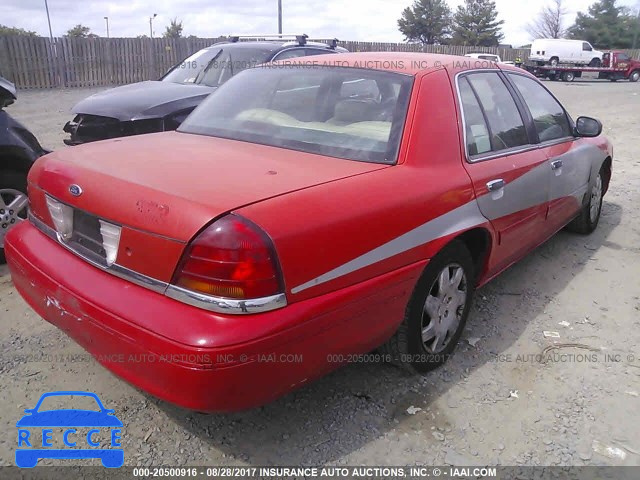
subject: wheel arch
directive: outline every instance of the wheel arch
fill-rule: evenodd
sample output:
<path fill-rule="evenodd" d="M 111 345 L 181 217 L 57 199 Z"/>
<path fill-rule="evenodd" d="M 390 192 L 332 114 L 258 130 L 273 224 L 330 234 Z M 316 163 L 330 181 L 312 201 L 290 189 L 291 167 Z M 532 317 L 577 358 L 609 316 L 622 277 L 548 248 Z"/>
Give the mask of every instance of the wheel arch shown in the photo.
<path fill-rule="evenodd" d="M 483 274 L 484 274 L 492 245 L 492 236 L 488 229 L 481 227 L 475 227 L 460 234 L 453 239 L 459 241 L 464 244 L 469 251 L 472 257 L 475 271 L 474 273 L 476 284 Z"/>
<path fill-rule="evenodd" d="M 0 146 L 0 171 L 13 171 L 27 174 L 34 162 L 34 161 L 24 150 L 18 147 L 14 147 Z"/>
<path fill-rule="evenodd" d="M 603 194 L 607 192 L 608 190 L 612 174 L 612 159 L 609 155 L 602 164 L 601 169 L 603 172 L 603 177 L 604 185 Z"/>

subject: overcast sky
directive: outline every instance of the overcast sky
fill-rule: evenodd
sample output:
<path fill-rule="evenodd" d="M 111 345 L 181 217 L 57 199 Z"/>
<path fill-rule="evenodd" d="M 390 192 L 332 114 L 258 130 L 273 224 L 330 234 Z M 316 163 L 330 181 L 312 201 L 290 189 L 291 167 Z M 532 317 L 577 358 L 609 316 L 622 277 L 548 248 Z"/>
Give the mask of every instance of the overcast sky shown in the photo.
<path fill-rule="evenodd" d="M 171 19 L 175 17 L 183 21 L 184 34 L 209 37 L 238 33 L 244 34 L 277 32 L 277 0 L 48 0 L 53 36 L 59 36 L 78 23 L 85 25 L 100 36 L 106 36 L 105 16 L 109 17 L 110 37 L 131 37 L 149 33 L 149 17 L 155 13 L 159 14 L 153 22 L 155 36 L 160 36 Z M 403 38 L 396 25 L 403 9 L 413 3 L 413 0 L 328 0 L 320 1 L 283 0 L 283 33 L 306 33 L 315 38 L 337 37 L 342 40 L 401 42 Z M 504 42 L 516 46 L 528 43 L 530 39 L 524 28 L 548 0 L 496 0 L 500 19 L 505 21 L 503 28 Z M 44 0 L 2 0 L 3 5 L 0 23 L 35 31 L 42 36 L 49 36 Z M 568 25 L 572 24 L 578 11 L 586 11 L 594 0 L 565 0 L 568 13 L 565 20 Z M 618 0 L 618 4 L 638 8 L 640 0 Z M 449 0 L 450 5 L 453 9 L 464 0 Z"/>

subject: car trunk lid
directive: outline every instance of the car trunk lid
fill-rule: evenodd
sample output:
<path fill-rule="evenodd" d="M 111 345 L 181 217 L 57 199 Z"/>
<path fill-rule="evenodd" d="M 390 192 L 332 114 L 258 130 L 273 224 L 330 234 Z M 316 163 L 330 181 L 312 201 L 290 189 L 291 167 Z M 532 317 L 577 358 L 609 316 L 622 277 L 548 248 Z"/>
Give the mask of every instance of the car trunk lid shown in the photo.
<path fill-rule="evenodd" d="M 104 257 L 99 245 L 92 245 L 91 240 L 100 240 L 100 227 L 103 237 L 108 228 L 96 219 L 123 227 L 116 261 L 150 277 L 167 281 L 175 268 L 185 244 L 215 218 L 241 207 L 290 192 L 388 167 L 384 165 L 350 161 L 290 150 L 218 138 L 174 132 L 117 139 L 64 149 L 46 156 L 34 165 L 29 176 L 33 212 L 53 227 L 43 193 L 90 216 L 75 213 L 78 234 L 87 238 L 89 250 Z M 159 255 L 165 262 L 153 261 Z"/>

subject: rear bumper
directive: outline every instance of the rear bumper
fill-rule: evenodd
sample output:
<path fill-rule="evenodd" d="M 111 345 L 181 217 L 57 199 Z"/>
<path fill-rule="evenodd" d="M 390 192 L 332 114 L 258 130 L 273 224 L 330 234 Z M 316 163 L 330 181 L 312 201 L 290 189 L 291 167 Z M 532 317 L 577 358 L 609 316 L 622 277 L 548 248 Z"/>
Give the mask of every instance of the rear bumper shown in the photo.
<path fill-rule="evenodd" d="M 64 331 L 108 369 L 138 387 L 168 402 L 199 411 L 229 411 L 246 409 L 266 403 L 338 367 L 348 359 L 342 355 L 368 352 L 385 341 L 401 321 L 408 298 L 426 262 L 420 262 L 357 285 L 269 312 L 241 317 L 217 314 L 192 307 L 99 270 L 58 245 L 26 221 L 8 234 L 5 251 L 14 283 L 19 292 L 39 315 Z"/>

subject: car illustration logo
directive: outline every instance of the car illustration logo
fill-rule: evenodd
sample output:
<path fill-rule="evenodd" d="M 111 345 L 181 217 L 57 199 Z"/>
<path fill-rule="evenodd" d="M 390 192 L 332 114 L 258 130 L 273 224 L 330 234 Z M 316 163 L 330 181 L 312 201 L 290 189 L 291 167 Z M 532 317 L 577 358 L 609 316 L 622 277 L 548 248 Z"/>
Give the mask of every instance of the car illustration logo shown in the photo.
<path fill-rule="evenodd" d="M 26 415 L 17 422 L 18 432 L 18 447 L 15 453 L 16 466 L 23 468 L 31 468 L 36 466 L 39 459 L 86 459 L 99 458 L 105 468 L 120 468 L 124 462 L 124 454 L 121 444 L 121 428 L 123 424 L 114 414 L 114 410 L 106 409 L 95 393 L 80 391 L 58 391 L 43 394 L 34 408 L 25 410 Z M 42 407 L 43 401 L 51 397 L 72 397 L 88 397 L 94 399 L 98 408 L 90 409 L 57 409 L 49 410 Z"/>
<path fill-rule="evenodd" d="M 80 196 L 83 192 L 82 188 L 78 185 L 77 184 L 73 184 L 69 186 L 69 192 L 74 196 Z"/>

